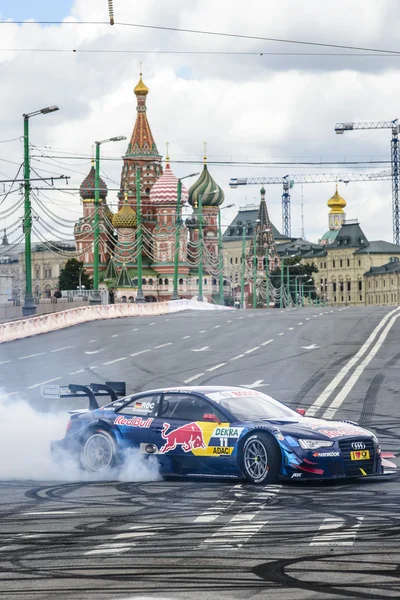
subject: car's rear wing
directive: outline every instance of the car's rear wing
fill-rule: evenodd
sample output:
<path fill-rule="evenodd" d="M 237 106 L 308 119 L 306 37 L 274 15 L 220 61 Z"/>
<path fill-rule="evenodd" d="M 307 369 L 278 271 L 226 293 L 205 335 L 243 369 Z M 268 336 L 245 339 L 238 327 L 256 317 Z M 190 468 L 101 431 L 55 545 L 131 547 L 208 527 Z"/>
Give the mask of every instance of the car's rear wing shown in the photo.
<path fill-rule="evenodd" d="M 106 384 L 92 383 L 87 386 L 78 384 L 70 384 L 67 386 L 63 386 L 51 384 L 45 384 L 41 386 L 41 395 L 45 398 L 55 400 L 63 398 L 68 398 L 87 397 L 89 400 L 89 410 L 97 410 L 99 407 L 96 397 L 109 397 L 111 402 L 115 401 L 120 397 L 126 396 L 126 382 L 104 382 Z"/>

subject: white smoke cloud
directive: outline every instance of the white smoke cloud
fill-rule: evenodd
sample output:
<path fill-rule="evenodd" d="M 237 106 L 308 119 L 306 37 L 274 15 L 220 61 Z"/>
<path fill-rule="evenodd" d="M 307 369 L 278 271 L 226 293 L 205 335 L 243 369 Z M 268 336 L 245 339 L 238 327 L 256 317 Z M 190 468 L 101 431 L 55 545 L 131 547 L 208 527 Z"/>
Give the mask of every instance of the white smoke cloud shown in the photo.
<path fill-rule="evenodd" d="M 8 399 L 0 394 L 0 480 L 71 481 L 116 480 L 137 482 L 138 481 L 153 481 L 159 479 L 159 471 L 157 461 L 153 456 L 145 460 L 138 450 L 132 449 L 126 452 L 124 462 L 121 469 L 112 471 L 106 474 L 95 474 L 83 471 L 75 461 L 66 456 L 56 463 L 52 460 L 50 449 L 51 440 L 58 440 L 64 437 L 69 417 L 69 413 L 40 413 L 36 411 L 23 399 L 14 400 Z"/>

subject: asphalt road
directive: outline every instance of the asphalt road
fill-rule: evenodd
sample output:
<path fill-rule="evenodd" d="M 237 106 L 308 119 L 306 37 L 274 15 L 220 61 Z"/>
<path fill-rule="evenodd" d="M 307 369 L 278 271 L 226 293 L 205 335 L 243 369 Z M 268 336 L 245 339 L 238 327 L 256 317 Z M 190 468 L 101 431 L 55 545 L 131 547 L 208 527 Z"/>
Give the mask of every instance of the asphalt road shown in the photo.
<path fill-rule="evenodd" d="M 50 481 L 12 480 L 10 475 L 0 483 L 0 597 L 42 600 L 59 598 L 112 600 L 134 598 L 171 599 L 247 598 L 281 600 L 374 599 L 400 597 L 399 478 L 395 470 L 382 478 L 370 478 L 357 481 L 314 483 L 298 482 L 266 487 L 251 486 L 235 481 L 202 481 L 176 480 L 141 482 L 124 481 L 96 482 L 74 480 L 66 482 L 62 472 Z M 128 391 L 185 384 L 251 385 L 295 407 L 302 406 L 317 416 L 352 419 L 377 432 L 384 450 L 400 454 L 400 428 L 398 402 L 399 320 L 396 313 L 385 308 L 311 309 L 283 311 L 190 312 L 160 317 L 119 319 L 88 324 L 0 346 L 0 372 L 3 401 L 0 422 L 7 423 L 4 402 L 13 407 L 22 399 L 27 399 L 25 414 L 19 408 L 15 428 L 36 424 L 28 406 L 41 410 L 66 410 L 65 401 L 44 402 L 39 393 L 40 383 L 52 380 L 58 384 L 126 380 Z M 3 461 L 10 463 L 0 439 Z M 26 465 L 31 458 L 25 444 Z"/>

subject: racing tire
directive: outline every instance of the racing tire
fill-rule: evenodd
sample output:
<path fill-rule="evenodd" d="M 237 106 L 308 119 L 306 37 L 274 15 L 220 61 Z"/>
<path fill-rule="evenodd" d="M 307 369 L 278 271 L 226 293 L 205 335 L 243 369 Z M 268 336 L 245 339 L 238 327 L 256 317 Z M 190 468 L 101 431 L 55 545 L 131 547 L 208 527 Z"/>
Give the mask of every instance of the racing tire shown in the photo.
<path fill-rule="evenodd" d="M 84 438 L 81 451 L 81 464 L 85 470 L 94 473 L 103 473 L 108 471 L 115 467 L 117 463 L 117 456 L 116 443 L 113 436 L 103 429 L 94 430 Z"/>
<path fill-rule="evenodd" d="M 240 450 L 240 467 L 247 481 L 253 484 L 272 484 L 277 482 L 279 477 L 281 458 L 280 451 L 274 439 L 268 434 L 261 432 L 255 432 L 245 438 Z"/>

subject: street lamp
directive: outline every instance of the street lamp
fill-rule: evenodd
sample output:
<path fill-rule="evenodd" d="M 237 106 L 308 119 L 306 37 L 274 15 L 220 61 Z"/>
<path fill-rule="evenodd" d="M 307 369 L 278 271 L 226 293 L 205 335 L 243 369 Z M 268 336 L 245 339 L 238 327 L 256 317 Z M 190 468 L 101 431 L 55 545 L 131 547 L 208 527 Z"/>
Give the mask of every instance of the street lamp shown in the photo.
<path fill-rule="evenodd" d="M 199 212 L 199 216 L 198 220 L 199 226 L 199 250 L 200 250 L 198 274 L 199 280 L 199 292 L 198 301 L 203 301 L 203 253 L 204 249 L 203 238 L 203 232 L 202 209 L 202 205 L 203 197 L 215 194 L 219 190 L 215 189 L 205 194 L 199 194 L 199 206 L 198 204 Z"/>
<path fill-rule="evenodd" d="M 105 143 L 126 140 L 126 136 L 118 136 L 95 142 L 96 151 L 95 158 L 95 195 L 94 204 L 95 208 L 94 217 L 94 241 L 93 250 L 94 254 L 93 267 L 93 294 L 90 300 L 90 304 L 101 304 L 101 297 L 99 291 L 99 210 L 100 188 L 100 146 Z"/>
<path fill-rule="evenodd" d="M 219 208 L 218 215 L 218 236 L 219 258 L 219 287 L 220 305 L 224 305 L 223 277 L 223 251 L 222 240 L 221 217 L 221 210 L 232 208 L 235 204 L 231 204 L 224 207 Z"/>
<path fill-rule="evenodd" d="M 193 173 L 178 179 L 177 188 L 177 202 L 175 222 L 176 227 L 175 230 L 175 240 L 174 263 L 174 276 L 172 300 L 179 300 L 178 287 L 178 275 L 179 257 L 180 235 L 181 217 L 180 212 L 181 208 L 182 180 L 184 179 L 193 177 L 199 175 L 199 173 Z"/>
<path fill-rule="evenodd" d="M 23 316 L 30 316 L 36 313 L 36 305 L 34 302 L 32 291 L 32 276 L 31 253 L 31 238 L 32 218 L 30 196 L 30 168 L 29 145 L 29 119 L 34 116 L 41 114 L 46 114 L 60 110 L 58 106 L 53 105 L 30 113 L 23 113 L 24 125 L 24 215 L 23 228 L 25 240 L 25 270 L 26 284 L 24 304 L 22 308 L 22 312 Z"/>

